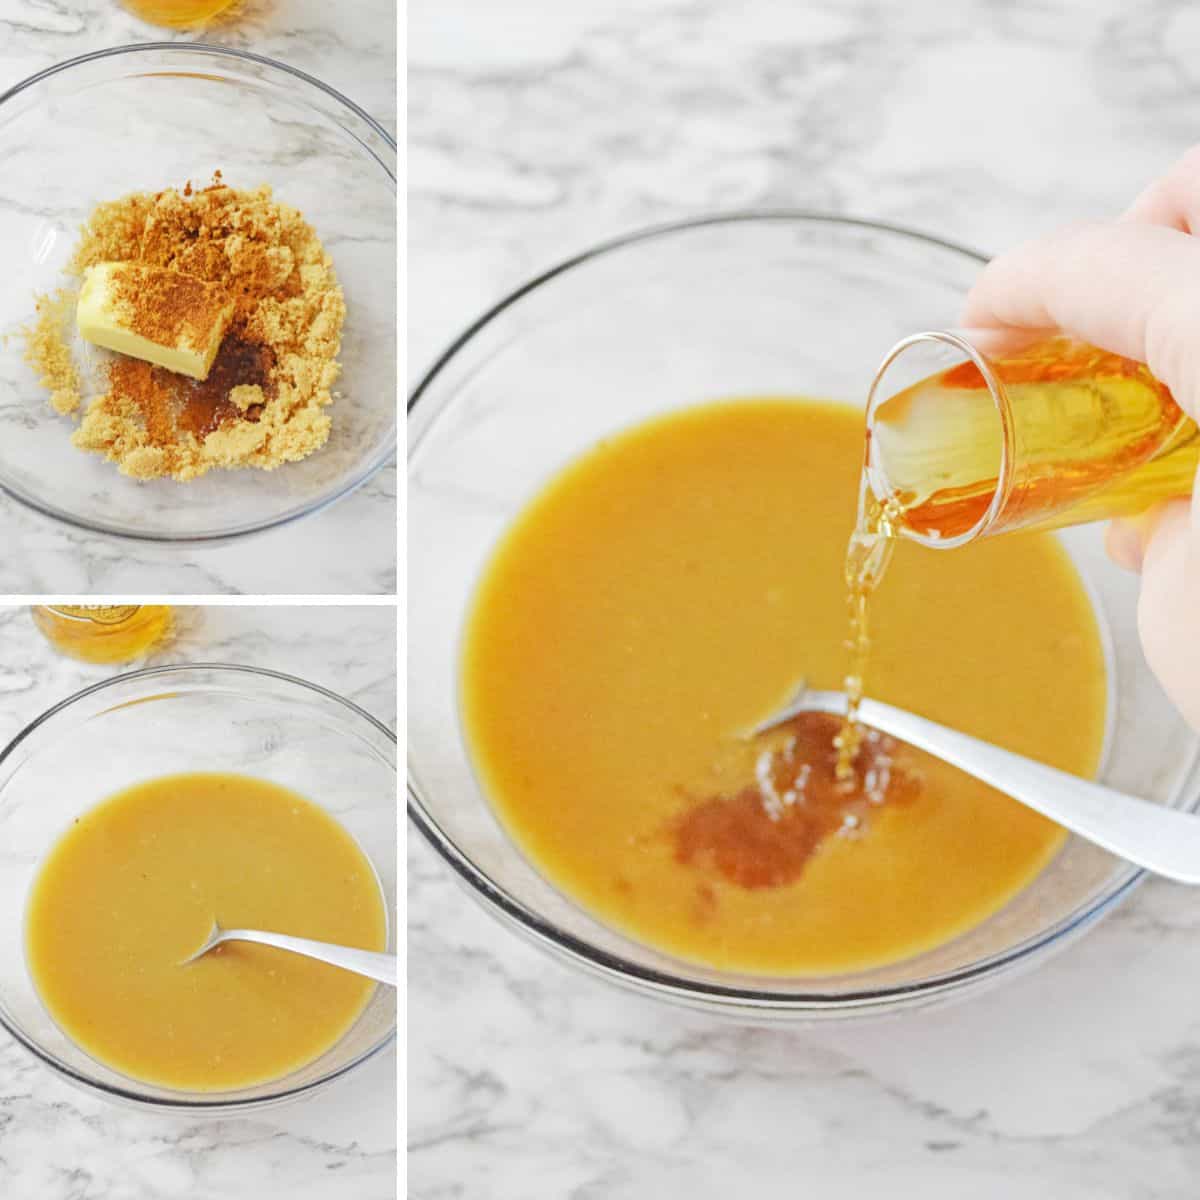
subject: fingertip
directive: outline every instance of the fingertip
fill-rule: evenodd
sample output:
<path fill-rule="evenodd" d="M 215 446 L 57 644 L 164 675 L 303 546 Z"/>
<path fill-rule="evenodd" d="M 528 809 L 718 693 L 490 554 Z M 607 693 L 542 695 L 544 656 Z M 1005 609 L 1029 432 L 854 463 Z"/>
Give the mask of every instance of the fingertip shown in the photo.
<path fill-rule="evenodd" d="M 1115 564 L 1134 573 L 1142 573 L 1149 553 L 1157 538 L 1159 531 L 1180 521 L 1188 522 L 1191 502 L 1185 498 L 1158 504 L 1137 516 L 1114 519 L 1110 524 L 1106 533 L 1106 551 Z"/>
<path fill-rule="evenodd" d="M 1122 221 L 1158 224 L 1189 234 L 1200 233 L 1200 144 L 1191 148 L 1162 175 L 1145 187 L 1121 217 Z"/>
<path fill-rule="evenodd" d="M 1105 544 L 1106 551 L 1113 562 L 1121 568 L 1134 573 L 1141 573 L 1144 557 L 1144 542 L 1136 521 L 1120 519 L 1111 522 L 1106 533 Z"/>
<path fill-rule="evenodd" d="M 1182 540 L 1182 545 L 1187 543 L 1186 533 L 1191 523 L 1192 500 L 1187 497 L 1160 503 L 1132 520 L 1138 527 L 1142 549 L 1142 569 L 1153 568 L 1157 557 L 1168 552 L 1169 544 Z"/>
<path fill-rule="evenodd" d="M 985 328 L 995 326 L 1034 329 L 1053 329 L 1061 325 L 1053 313 L 1054 278 L 1058 262 L 1090 257 L 1092 243 L 1102 238 L 1117 222 L 1098 219 L 1080 219 L 1019 244 L 989 260 L 974 281 L 964 302 L 962 321 L 965 328 Z"/>

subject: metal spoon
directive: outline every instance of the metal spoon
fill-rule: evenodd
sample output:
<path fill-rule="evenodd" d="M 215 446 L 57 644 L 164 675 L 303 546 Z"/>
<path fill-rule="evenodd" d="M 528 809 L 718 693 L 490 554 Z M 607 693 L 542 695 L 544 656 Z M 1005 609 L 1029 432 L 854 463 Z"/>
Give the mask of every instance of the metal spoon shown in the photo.
<path fill-rule="evenodd" d="M 1087 781 L 889 705 L 864 698 L 858 711 L 861 721 L 945 761 L 1046 816 L 1102 848 L 1152 872 L 1183 883 L 1200 884 L 1200 816 L 1172 809 Z M 845 693 L 811 691 L 802 686 L 795 700 L 750 731 L 750 737 L 763 733 L 804 712 L 846 713 Z"/>
<path fill-rule="evenodd" d="M 277 933 L 242 929 L 224 929 L 214 920 L 211 932 L 202 945 L 179 965 L 186 965 L 198 959 L 220 944 L 229 941 L 244 941 L 270 946 L 306 956 L 373 979 L 393 987 L 397 986 L 397 959 L 395 955 L 367 951 L 355 948 Z"/>

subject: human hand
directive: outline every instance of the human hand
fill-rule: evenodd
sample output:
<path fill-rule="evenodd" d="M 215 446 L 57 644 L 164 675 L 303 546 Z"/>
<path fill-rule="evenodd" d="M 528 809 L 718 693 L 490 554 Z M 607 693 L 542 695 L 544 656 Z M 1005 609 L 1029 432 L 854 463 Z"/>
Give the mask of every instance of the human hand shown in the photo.
<path fill-rule="evenodd" d="M 1112 352 L 1146 363 L 1193 419 L 1200 419 L 1200 147 L 1196 147 L 1142 194 L 1118 221 L 1081 223 L 1021 246 L 989 262 L 969 295 L 963 322 L 967 327 L 1005 327 L 1060 330 Z M 1140 517 L 1111 523 L 1107 543 L 1110 555 L 1118 564 L 1142 574 L 1138 611 L 1139 632 L 1148 663 L 1183 716 L 1200 731 L 1200 487 L 1191 499 L 1166 502 Z"/>

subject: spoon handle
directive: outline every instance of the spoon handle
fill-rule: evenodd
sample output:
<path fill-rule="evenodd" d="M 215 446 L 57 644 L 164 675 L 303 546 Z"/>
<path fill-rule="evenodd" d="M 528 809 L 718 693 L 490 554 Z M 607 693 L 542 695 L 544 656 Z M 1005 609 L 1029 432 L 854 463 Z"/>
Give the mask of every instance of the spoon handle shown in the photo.
<path fill-rule="evenodd" d="M 1077 777 L 883 703 L 864 699 L 858 712 L 862 721 L 948 762 L 1118 856 L 1158 874 L 1187 884 L 1200 884 L 1200 816 L 1165 807 Z M 839 693 L 809 693 L 803 707 L 845 713 L 845 697 Z"/>
<path fill-rule="evenodd" d="M 254 930 L 222 929 L 214 944 L 227 941 L 246 941 L 269 946 L 300 954 L 373 979 L 393 987 L 397 986 L 397 959 L 395 955 L 369 951 L 293 936 Z"/>

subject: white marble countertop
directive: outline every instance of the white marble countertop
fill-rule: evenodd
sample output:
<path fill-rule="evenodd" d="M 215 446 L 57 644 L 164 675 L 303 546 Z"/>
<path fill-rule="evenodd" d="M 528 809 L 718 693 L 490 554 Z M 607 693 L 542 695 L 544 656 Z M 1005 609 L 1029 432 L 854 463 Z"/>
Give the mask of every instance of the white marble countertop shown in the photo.
<path fill-rule="evenodd" d="M 1073 217 L 1115 212 L 1199 135 L 1200 10 L 1182 0 L 1140 7 L 1119 0 L 890 5 L 778 0 L 588 0 L 481 5 L 470 0 L 415 0 L 411 10 L 410 219 L 413 371 L 486 306 L 537 270 L 606 237 L 648 223 L 731 207 L 797 206 L 893 220 L 991 251 Z M 1053 1196 L 1057 1200 L 1195 1197 L 1200 1177 L 1200 909 L 1183 888 L 1152 882 L 1099 928 L 1037 972 L 956 1007 L 879 1023 L 802 1031 L 740 1027 L 611 992 L 536 953 L 476 907 L 417 836 L 410 838 L 410 1189 L 419 1200 L 628 1200 L 810 1194 L 837 1200 L 873 1195 L 944 1200 Z"/>
<path fill-rule="evenodd" d="M 396 1056 L 390 1051 L 310 1099 L 234 1120 L 182 1119 L 118 1107 L 66 1084 L 0 1031 L 0 1196 L 8 1200 L 392 1200 L 396 1193 Z M 148 662 L 225 661 L 278 669 L 317 682 L 351 699 L 390 725 L 395 719 L 395 613 L 392 607 L 222 607 L 180 610 L 180 639 Z M 115 669 L 77 663 L 57 656 L 37 632 L 26 608 L 0 607 L 0 744 L 5 744 L 31 719 L 80 688 L 116 673 Z"/>
<path fill-rule="evenodd" d="M 0 496 L 0 593 L 105 593 L 388 594 L 396 589 L 396 467 L 390 463 L 363 487 L 326 510 L 287 527 L 223 546 L 171 548 L 101 538 L 61 526 Z M 202 40 L 229 45 L 281 60 L 327 82 L 364 108 L 394 135 L 396 124 L 395 0 L 354 0 L 352 7 L 320 0 L 243 0 L 239 20 L 206 31 Z M 197 40 L 197 36 L 158 29 L 135 18 L 115 0 L 5 0 L 0 6 L 0 92 L 42 68 L 84 53 L 116 45 L 159 40 Z"/>

